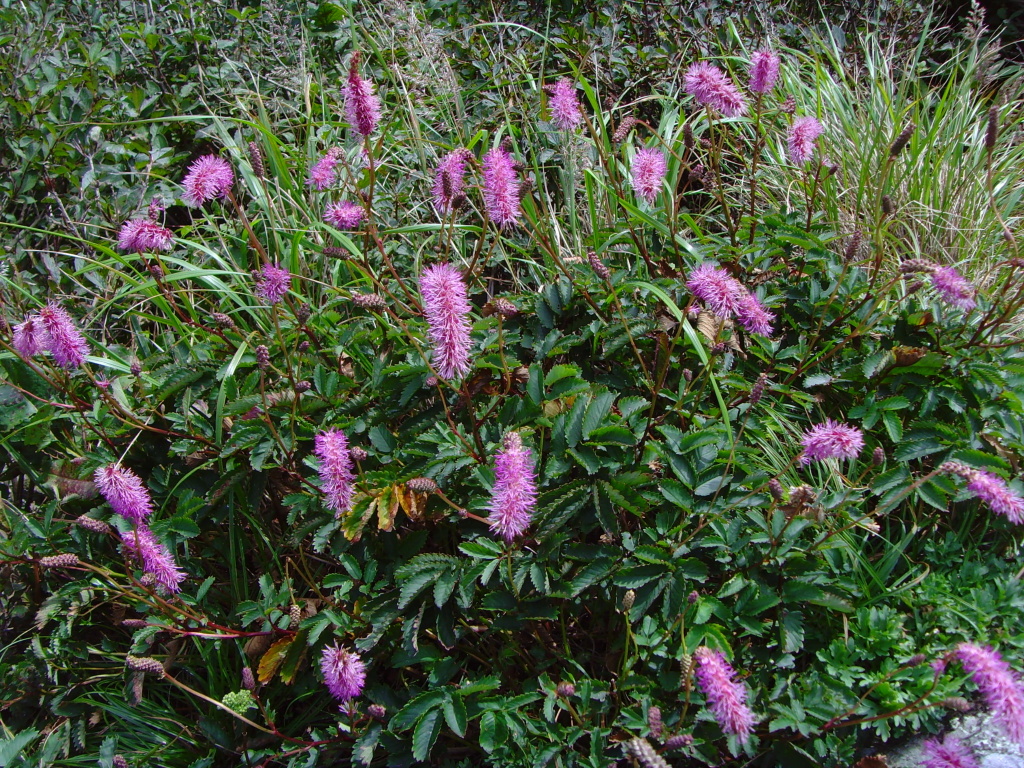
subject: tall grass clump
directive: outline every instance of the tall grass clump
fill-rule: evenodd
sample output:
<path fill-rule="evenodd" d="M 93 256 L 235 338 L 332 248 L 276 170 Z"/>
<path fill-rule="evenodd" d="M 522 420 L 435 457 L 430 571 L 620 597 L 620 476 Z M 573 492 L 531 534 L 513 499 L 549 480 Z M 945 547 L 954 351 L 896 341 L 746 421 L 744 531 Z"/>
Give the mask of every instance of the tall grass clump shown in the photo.
<path fill-rule="evenodd" d="M 0 756 L 38 764 L 604 766 L 846 764 L 907 731 L 939 731 L 950 714 L 983 705 L 1010 738 L 1020 740 L 1020 527 L 1024 522 L 1024 357 L 1013 329 L 1024 301 L 1018 187 L 1019 72 L 995 69 L 981 89 L 978 67 L 990 57 L 980 39 L 953 40 L 950 57 L 926 72 L 921 52 L 890 54 L 870 32 L 845 49 L 812 33 L 803 46 L 751 42 L 731 27 L 638 100 L 612 93 L 581 42 L 507 21 L 480 21 L 459 40 L 477 55 L 459 61 L 423 13 L 390 3 L 358 17 L 335 5 L 308 21 L 344 54 L 336 64 L 317 64 L 302 100 L 275 110 L 259 87 L 179 121 L 195 125 L 195 144 L 153 182 L 132 176 L 134 204 L 105 229 L 7 222 L 5 230 L 46 243 L 46 267 L 19 253 L 0 279 L 0 419 L 5 456 L 0 562 L 4 578 Z"/>

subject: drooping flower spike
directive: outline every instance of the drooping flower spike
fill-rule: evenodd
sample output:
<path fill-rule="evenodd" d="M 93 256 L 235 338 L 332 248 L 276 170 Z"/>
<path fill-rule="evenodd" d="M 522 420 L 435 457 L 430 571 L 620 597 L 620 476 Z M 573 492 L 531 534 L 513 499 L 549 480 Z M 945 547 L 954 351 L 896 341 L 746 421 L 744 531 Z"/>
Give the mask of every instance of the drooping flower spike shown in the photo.
<path fill-rule="evenodd" d="M 526 531 L 531 521 L 536 503 L 536 485 L 530 450 L 524 446 L 520 434 L 510 431 L 504 438 L 502 449 L 495 455 L 495 481 L 489 506 L 490 514 L 488 519 L 492 532 L 510 542 Z"/>
<path fill-rule="evenodd" d="M 13 332 L 12 347 L 24 358 L 32 357 L 47 349 L 49 340 L 45 327 L 38 316 L 29 316 L 21 323 L 14 327 Z"/>
<path fill-rule="evenodd" d="M 976 305 L 974 288 L 954 267 L 936 267 L 931 273 L 931 282 L 941 300 L 948 304 L 966 310 L 972 310 Z"/>
<path fill-rule="evenodd" d="M 149 218 L 144 219 L 135 219 L 125 222 L 119 233 L 118 245 L 124 252 L 140 252 L 165 251 L 170 249 L 173 243 L 173 232 Z"/>
<path fill-rule="evenodd" d="M 337 167 L 341 154 L 341 150 L 337 148 L 332 148 L 311 167 L 306 184 L 321 191 L 329 188 L 337 181 L 338 175 Z"/>
<path fill-rule="evenodd" d="M 733 317 L 750 333 L 766 336 L 770 336 L 773 331 L 774 314 L 765 309 L 758 298 L 725 270 L 710 263 L 705 263 L 700 265 L 691 272 L 686 284 L 690 291 L 714 313 L 722 318 Z"/>
<path fill-rule="evenodd" d="M 347 230 L 353 229 L 359 225 L 364 217 L 365 211 L 363 207 L 349 201 L 339 201 L 326 206 L 323 216 L 325 222 L 339 229 Z"/>
<path fill-rule="evenodd" d="M 978 687 L 987 705 L 1008 737 L 1024 748 L 1024 685 L 1008 664 L 997 651 L 991 648 L 970 643 L 961 643 L 954 651 L 955 656 Z"/>
<path fill-rule="evenodd" d="M 795 118 L 788 132 L 788 142 L 790 158 L 796 165 L 803 165 L 809 161 L 813 155 L 817 138 L 822 134 L 824 129 L 821 124 L 816 118 L 809 116 Z"/>
<path fill-rule="evenodd" d="M 158 584 L 170 593 L 180 592 L 180 584 L 186 577 L 185 572 L 178 567 L 171 552 L 162 544 L 144 523 L 138 523 L 134 530 L 122 532 L 121 537 L 125 551 L 140 562 L 144 571 L 152 575 Z"/>
<path fill-rule="evenodd" d="M 689 68 L 684 77 L 684 89 L 701 104 L 711 107 L 726 117 L 734 117 L 744 114 L 746 110 L 746 104 L 738 89 L 729 77 L 716 66 L 706 62 L 699 62 Z"/>
<path fill-rule="evenodd" d="M 864 447 L 863 433 L 860 429 L 828 419 L 822 424 L 817 425 L 808 430 L 802 438 L 803 452 L 800 458 L 801 463 L 806 464 L 831 458 L 849 459 L 856 458 Z"/>
<path fill-rule="evenodd" d="M 433 353 L 433 361 L 438 373 L 445 379 L 453 379 L 466 374 L 471 368 L 469 357 L 471 324 L 469 318 L 470 305 L 468 299 L 466 284 L 458 270 L 450 264 L 437 264 L 426 267 L 420 277 L 420 289 L 423 300 L 424 313 L 428 323 L 428 333 Z"/>
<path fill-rule="evenodd" d="M 959 739 L 951 735 L 947 734 L 941 742 L 937 739 L 926 740 L 922 746 L 925 758 L 921 763 L 921 768 L 978 768 L 978 764 L 971 750 Z"/>
<path fill-rule="evenodd" d="M 153 504 L 149 493 L 142 481 L 133 471 L 117 463 L 98 468 L 94 476 L 96 486 L 115 512 L 127 520 L 136 523 L 144 523 L 153 512 Z"/>
<path fill-rule="evenodd" d="M 88 343 L 77 328 L 68 313 L 58 303 L 52 302 L 38 311 L 38 317 L 46 334 L 39 339 L 46 339 L 45 348 L 50 351 L 57 365 L 68 370 L 82 366 L 90 349 Z"/>
<path fill-rule="evenodd" d="M 315 453 L 320 461 L 319 473 L 326 506 L 338 515 L 348 512 L 352 504 L 354 474 L 352 470 L 352 461 L 346 436 L 340 429 L 331 429 L 318 433 L 315 438 Z"/>
<path fill-rule="evenodd" d="M 746 743 L 749 739 L 756 721 L 746 701 L 747 693 L 745 686 L 735 680 L 735 673 L 722 653 L 702 645 L 693 653 L 697 664 L 695 676 L 699 685 L 707 700 L 712 713 L 724 733 L 736 736 L 741 743 Z"/>

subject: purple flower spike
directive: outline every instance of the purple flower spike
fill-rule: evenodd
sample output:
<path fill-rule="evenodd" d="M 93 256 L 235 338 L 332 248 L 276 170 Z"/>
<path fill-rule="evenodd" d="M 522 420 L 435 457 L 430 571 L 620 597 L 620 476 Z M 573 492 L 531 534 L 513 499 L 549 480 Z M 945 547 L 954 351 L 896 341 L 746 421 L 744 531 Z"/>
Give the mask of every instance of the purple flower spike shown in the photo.
<path fill-rule="evenodd" d="M 1013 493 L 1002 479 L 991 473 L 978 470 L 972 472 L 966 488 L 973 493 L 995 512 L 1004 515 L 1014 524 L 1024 524 L 1024 499 Z"/>
<path fill-rule="evenodd" d="M 788 133 L 789 154 L 793 162 L 799 165 L 807 163 L 813 155 L 816 140 L 823 133 L 823 127 L 815 117 L 805 116 L 794 119 Z"/>
<path fill-rule="evenodd" d="M 352 503 L 354 473 L 347 439 L 343 432 L 337 428 L 318 433 L 315 438 L 315 453 L 320 461 L 319 475 L 326 506 L 338 515 L 348 512 Z"/>
<path fill-rule="evenodd" d="M 749 86 L 751 91 L 760 94 L 766 94 L 773 90 L 779 77 L 780 61 L 779 56 L 770 51 L 757 51 L 751 57 Z"/>
<path fill-rule="evenodd" d="M 319 160 L 311 167 L 306 184 L 321 191 L 330 188 L 337 180 L 337 167 L 341 153 L 340 149 L 332 148 Z"/>
<path fill-rule="evenodd" d="M 170 249 L 173 243 L 173 232 L 148 218 L 146 219 L 136 219 L 125 222 L 119 234 L 118 247 L 127 252 L 138 252 L 165 251 Z"/>
<path fill-rule="evenodd" d="M 96 470 L 94 478 L 97 487 L 116 513 L 128 520 L 137 523 L 144 523 L 153 512 L 153 504 L 148 491 L 141 480 L 135 473 L 119 464 L 111 464 Z"/>
<path fill-rule="evenodd" d="M 987 705 L 1008 736 L 1019 745 L 1024 746 L 1024 686 L 1009 666 L 995 649 L 962 642 L 953 652 L 979 689 Z"/>
<path fill-rule="evenodd" d="M 943 301 L 953 306 L 968 310 L 972 309 L 977 305 L 974 296 L 975 292 L 971 283 L 961 276 L 954 267 L 938 267 L 931 274 L 932 284 Z"/>
<path fill-rule="evenodd" d="M 273 304 L 278 303 L 287 293 L 290 287 L 291 276 L 290 272 L 275 265 L 265 264 L 262 268 L 256 287 L 256 292 L 259 297 L 268 303 Z"/>
<path fill-rule="evenodd" d="M 348 78 L 343 93 L 346 114 L 348 122 L 357 132 L 366 137 L 370 136 L 374 131 L 381 117 L 379 98 L 375 95 L 372 83 L 362 78 L 358 71 L 359 57 L 358 53 L 352 56 Z"/>
<path fill-rule="evenodd" d="M 335 644 L 322 650 L 321 669 L 327 686 L 332 696 L 344 703 L 349 701 L 359 696 L 365 685 L 366 676 L 364 663 L 356 652 L 351 652 Z"/>
<path fill-rule="evenodd" d="M 710 106 L 726 117 L 735 117 L 745 113 L 746 107 L 744 99 L 731 79 L 716 66 L 704 61 L 690 66 L 684 77 L 684 85 L 686 92 L 694 96 L 700 104 Z"/>
<path fill-rule="evenodd" d="M 360 206 L 348 201 L 341 201 L 328 205 L 325 209 L 323 217 L 325 222 L 339 229 L 353 229 L 359 225 L 364 216 L 365 210 Z"/>
<path fill-rule="evenodd" d="M 191 165 L 183 183 L 186 191 L 182 198 L 189 206 L 198 207 L 216 197 L 225 197 L 232 188 L 234 181 L 234 174 L 230 164 L 225 160 L 215 155 L 207 155 L 199 158 Z"/>
<path fill-rule="evenodd" d="M 434 365 L 442 378 L 451 379 L 464 375 L 471 369 L 469 358 L 471 324 L 468 316 L 470 308 L 465 282 L 457 269 L 448 264 L 438 264 L 425 268 L 420 278 L 420 288 L 423 299 L 424 313 L 428 323 L 428 333 L 432 348 Z"/>
<path fill-rule="evenodd" d="M 464 195 L 466 164 L 472 155 L 467 149 L 459 149 L 448 153 L 438 165 L 432 190 L 435 209 L 442 215 L 446 215 L 452 212 Z"/>
<path fill-rule="evenodd" d="M 737 736 L 741 743 L 747 742 L 755 724 L 755 718 L 746 703 L 747 692 L 743 684 L 734 680 L 735 673 L 721 652 L 713 650 L 705 646 L 701 646 L 695 651 L 694 656 L 697 662 L 696 679 L 707 700 L 712 713 L 724 733 Z"/>
<path fill-rule="evenodd" d="M 635 193 L 652 205 L 662 187 L 663 181 L 667 171 L 667 164 L 665 156 L 661 150 L 652 148 L 646 148 L 638 151 L 634 156 L 631 169 L 632 185 Z"/>
<path fill-rule="evenodd" d="M 730 317 L 740 310 L 744 289 L 739 282 L 730 276 L 726 270 L 705 262 L 692 271 L 686 283 L 687 288 L 714 313 L 721 317 Z"/>
<path fill-rule="evenodd" d="M 530 449 L 524 448 L 520 434 L 510 431 L 504 438 L 503 447 L 495 456 L 495 482 L 491 495 L 489 523 L 492 531 L 510 542 L 525 531 L 530 524 L 536 501 L 536 487 Z"/>
<path fill-rule="evenodd" d="M 150 529 L 143 523 L 139 523 L 134 530 L 122 532 L 121 536 L 125 551 L 140 562 L 144 571 L 152 575 L 158 584 L 170 593 L 180 592 L 180 583 L 186 578 L 186 574 L 177 565 L 172 555 L 164 545 L 160 543 Z"/>
<path fill-rule="evenodd" d="M 483 195 L 487 216 L 501 228 L 517 224 L 521 215 L 520 200 L 520 182 L 516 173 L 511 154 L 501 146 L 486 153 L 483 159 Z"/>
<path fill-rule="evenodd" d="M 806 464 L 831 458 L 856 458 L 864 446 L 864 439 L 860 429 L 828 419 L 825 423 L 813 427 L 804 434 L 802 441 L 804 451 L 800 459 L 801 463 Z"/>
<path fill-rule="evenodd" d="M 52 302 L 38 312 L 39 320 L 44 328 L 47 340 L 47 347 L 58 366 L 69 370 L 81 366 L 90 350 L 89 345 L 75 326 L 68 313 L 58 304 Z"/>
<path fill-rule="evenodd" d="M 570 131 L 578 127 L 583 121 L 583 117 L 573 83 L 567 78 L 561 78 L 553 86 L 546 86 L 550 93 L 549 107 L 551 114 L 552 121 L 559 130 Z"/>
<path fill-rule="evenodd" d="M 750 333 L 761 335 L 766 337 L 771 336 L 773 330 L 772 323 L 775 315 L 766 310 L 758 299 L 744 288 L 736 313 L 737 321 Z"/>
<path fill-rule="evenodd" d="M 20 324 L 14 327 L 13 332 L 12 347 L 25 359 L 36 355 L 48 348 L 49 340 L 46 330 L 41 320 L 36 316 L 29 316 Z"/>
<path fill-rule="evenodd" d="M 925 758 L 921 763 L 922 768 L 978 768 L 978 764 L 969 748 L 955 737 L 948 735 L 940 742 L 936 739 L 930 739 L 924 742 L 923 747 Z"/>

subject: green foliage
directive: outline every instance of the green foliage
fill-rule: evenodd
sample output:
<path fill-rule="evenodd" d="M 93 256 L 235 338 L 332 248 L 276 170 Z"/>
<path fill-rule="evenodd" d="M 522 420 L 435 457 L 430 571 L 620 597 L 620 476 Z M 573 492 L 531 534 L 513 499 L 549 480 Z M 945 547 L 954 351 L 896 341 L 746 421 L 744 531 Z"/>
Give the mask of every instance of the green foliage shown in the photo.
<path fill-rule="evenodd" d="M 629 739 L 692 735 L 692 744 L 665 759 L 710 765 L 851 763 L 859 747 L 942 723 L 940 702 L 968 690 L 955 667 L 938 677 L 928 664 L 965 640 L 990 642 L 1020 660 L 1019 530 L 975 502 L 945 461 L 1012 478 L 1024 452 L 1024 357 L 1012 329 L 1021 306 L 1019 153 L 1013 106 L 1000 107 L 997 145 L 982 146 L 993 87 L 1012 103 L 1022 80 L 979 39 L 936 35 L 899 57 L 878 43 L 885 30 L 809 32 L 778 12 L 786 88 L 725 121 L 683 92 L 679 64 L 711 56 L 742 83 L 756 21 L 724 1 L 644 21 L 632 9 L 596 8 L 587 21 L 599 44 L 574 30 L 572 4 L 550 8 L 545 25 L 518 24 L 532 4 L 510 5 L 505 18 L 485 22 L 454 2 L 422 6 L 321 4 L 296 11 L 172 3 L 155 15 L 123 3 L 109 16 L 76 3 L 28 5 L 75 31 L 60 37 L 49 23 L 27 26 L 24 46 L 5 45 L 4 142 L 19 169 L 4 179 L 7 268 L 0 278 L 7 327 L 0 335 L 0 416 L 6 492 L 0 506 L 0 617 L 0 764 L 63 764 L 250 765 L 609 765 Z M 93 472 L 119 460 L 141 476 L 156 505 L 150 528 L 188 575 L 179 595 L 164 594 L 118 544 L 130 527 L 98 495 Z M 438 379 L 417 280 L 425 265 L 452 262 L 469 284 L 472 371 L 461 380 Z M 505 543 L 486 524 L 496 480 L 493 456 L 511 431 L 530 449 L 539 492 L 527 534 Z M 71 372 L 15 352 L 10 328 L 52 298 L 65 304 L 93 346 L 87 365 Z M 723 652 L 737 671 L 758 721 L 747 745 L 723 732 L 693 674 L 692 655 L 703 645 Z M 771 336 L 756 335 L 700 306 L 685 283 L 701 262 L 720 264 L 775 314 Z M 523 179 L 522 226 L 497 230 L 481 204 L 479 158 L 508 137 Z M 313 438 L 325 428 L 342 428 L 356 456 L 352 507 L 336 516 L 324 504 Z M 381 129 L 364 143 L 346 125 L 338 86 L 354 49 L 385 102 Z M 179 204 L 186 161 L 211 151 L 231 160 L 237 179 L 231 196 L 191 210 Z M 914 257 L 958 266 L 979 285 L 976 310 L 953 308 L 899 265 Z M 851 460 L 801 461 L 801 434 L 829 418 L 863 429 L 867 447 Z M 322 682 L 321 651 L 337 642 L 367 662 L 366 690 L 339 711 Z M 459 146 L 474 154 L 465 209 L 440 217 L 430 201 L 437 160 Z M 175 241 L 166 253 L 119 250 L 116 230 L 159 196 Z M 817 114 L 827 127 L 813 163 L 794 167 L 785 153 L 789 94 L 799 115 Z M 553 128 L 544 86 L 563 74 L 578 83 L 587 123 L 574 134 Z M 666 151 L 669 175 L 653 205 L 635 197 L 629 182 L 633 154 L 644 145 Z M 252 274 L 272 262 L 294 275 L 283 302 L 261 300 Z M 319 192 L 306 183 L 310 166 L 331 147 L 341 148 L 339 184 Z M 368 221 L 346 232 L 321 221 L 326 203 L 360 200 Z M 891 141 L 907 118 L 919 124 L 906 150 L 892 157 Z M 125 666 L 126 655 L 159 660 L 150 676 Z M 720 30 L 714 43 L 692 37 L 709 20 Z M 612 137 L 628 116 L 641 118 L 621 142 Z M 654 733 L 646 712 L 659 706 L 665 730 Z M 251 141 L 267 164 L 264 178 L 252 163 Z M 64 552 L 78 565 L 42 561 Z"/>

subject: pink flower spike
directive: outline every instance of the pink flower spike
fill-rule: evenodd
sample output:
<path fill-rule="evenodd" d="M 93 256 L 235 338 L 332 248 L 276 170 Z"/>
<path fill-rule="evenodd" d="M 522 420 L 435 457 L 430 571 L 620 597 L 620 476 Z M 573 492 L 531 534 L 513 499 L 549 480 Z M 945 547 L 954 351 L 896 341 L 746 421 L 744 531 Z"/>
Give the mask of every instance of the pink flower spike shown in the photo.
<path fill-rule="evenodd" d="M 325 209 L 323 217 L 325 222 L 339 229 L 353 229 L 361 223 L 365 213 L 364 209 L 360 206 L 348 201 L 340 201 L 328 205 Z"/>
<path fill-rule="evenodd" d="M 803 165 L 810 160 L 814 152 L 816 139 L 823 133 L 823 127 L 815 117 L 805 116 L 794 119 L 788 133 L 788 139 L 789 153 L 792 161 L 798 165 Z"/>
<path fill-rule="evenodd" d="M 521 436 L 515 432 L 510 432 L 505 435 L 502 449 L 495 455 L 495 482 L 491 495 L 489 523 L 491 530 L 509 542 L 526 531 L 531 521 L 536 502 L 536 485 L 530 449 L 523 447 Z"/>
<path fill-rule="evenodd" d="M 14 327 L 13 332 L 12 347 L 24 358 L 33 357 L 49 347 L 49 337 L 41 320 L 36 316 L 29 316 L 20 324 Z"/>
<path fill-rule="evenodd" d="M 265 264 L 262 268 L 256 287 L 256 292 L 259 297 L 270 304 L 278 303 L 287 293 L 290 287 L 291 276 L 290 272 L 275 265 Z"/>
<path fill-rule="evenodd" d="M 701 646 L 695 651 L 694 656 L 697 662 L 696 679 L 707 700 L 712 713 L 724 733 L 728 735 L 735 735 L 744 745 L 748 740 L 756 721 L 746 702 L 747 692 L 744 685 L 734 680 L 735 673 L 721 652 L 713 650 L 705 646 Z"/>
<path fill-rule="evenodd" d="M 740 283 L 729 275 L 727 271 L 708 263 L 704 263 L 694 269 L 686 283 L 687 288 L 715 314 L 721 317 L 731 317 L 739 312 L 746 291 Z"/>
<path fill-rule="evenodd" d="M 425 268 L 420 278 L 420 289 L 423 300 L 424 311 L 428 324 L 428 334 L 433 352 L 433 361 L 440 376 L 445 379 L 452 379 L 467 374 L 471 368 L 469 357 L 471 324 L 469 318 L 470 305 L 467 296 L 467 288 L 459 270 L 448 264 L 437 264 Z"/>
<path fill-rule="evenodd" d="M 924 768 L 978 768 L 978 764 L 969 748 L 957 738 L 947 734 L 941 743 L 936 739 L 930 739 L 924 742 L 923 747 L 925 758 L 920 764 Z"/>
<path fill-rule="evenodd" d="M 349 511 L 352 503 L 354 473 L 352 469 L 352 462 L 346 436 L 340 429 L 330 429 L 317 434 L 315 438 L 315 453 L 320 461 L 319 475 L 321 480 L 321 487 L 325 497 L 325 505 L 339 515 Z"/>
<path fill-rule="evenodd" d="M 978 687 L 987 705 L 1009 738 L 1024 748 L 1024 687 L 1007 662 L 1003 660 L 998 652 L 991 648 L 962 642 L 953 653 L 960 661 L 963 667 Z"/>
<path fill-rule="evenodd" d="M 152 575 L 160 586 L 169 593 L 176 593 L 180 591 L 180 583 L 186 578 L 186 574 L 177 565 L 172 555 L 144 523 L 139 523 L 134 530 L 125 531 L 120 534 L 126 552 L 140 562 L 144 571 Z"/>
<path fill-rule="evenodd" d="M 996 513 L 1004 515 L 1014 524 L 1024 524 L 1024 499 L 1014 494 L 1002 479 L 991 473 L 978 470 L 972 472 L 966 488 L 974 494 Z"/>
<path fill-rule="evenodd" d="M 701 62 L 690 66 L 684 77 L 684 87 L 687 93 L 694 96 L 700 104 L 710 106 L 726 117 L 735 117 L 745 113 L 746 107 L 744 99 L 731 79 L 716 66 L 706 62 Z"/>
<path fill-rule="evenodd" d="M 947 303 L 965 310 L 971 310 L 977 305 L 974 297 L 975 292 L 971 283 L 961 276 L 954 267 L 940 267 L 931 272 L 931 278 L 932 284 L 941 299 Z"/>
<path fill-rule="evenodd" d="M 118 463 L 105 466 L 96 470 L 94 478 L 97 487 L 116 513 L 128 520 L 137 523 L 144 523 L 153 512 L 153 504 L 149 493 L 142 481 L 135 473 Z"/>
<path fill-rule="evenodd" d="M 547 87 L 550 93 L 549 107 L 552 121 L 559 130 L 570 131 L 578 127 L 583 121 L 583 117 L 578 100 L 574 84 L 567 78 L 562 77 L 555 84 Z"/>
<path fill-rule="evenodd" d="M 90 350 L 89 345 L 75 326 L 68 313 L 58 304 L 52 302 L 38 312 L 38 316 L 46 333 L 47 347 L 58 366 L 69 370 L 81 366 Z"/>
<path fill-rule="evenodd" d="M 191 165 L 183 183 L 186 191 L 182 198 L 189 206 L 198 207 L 216 197 L 225 197 L 232 188 L 234 181 L 234 174 L 230 164 L 225 160 L 215 155 L 207 155 L 199 158 Z"/>
<path fill-rule="evenodd" d="M 337 167 L 341 152 L 337 149 L 331 149 L 311 167 L 306 184 L 321 191 L 330 188 L 337 180 Z"/>
<path fill-rule="evenodd" d="M 472 156 L 467 149 L 457 149 L 447 154 L 438 165 L 432 190 L 435 209 L 442 215 L 446 215 L 452 212 L 464 195 L 466 164 Z"/>
<path fill-rule="evenodd" d="M 665 156 L 661 150 L 653 148 L 646 148 L 638 151 L 634 156 L 631 169 L 631 182 L 635 193 L 652 205 L 662 188 L 667 169 L 667 164 Z"/>
<path fill-rule="evenodd" d="M 136 219 L 125 222 L 119 234 L 118 245 L 123 251 L 132 252 L 166 251 L 170 249 L 173 243 L 173 232 L 148 218 L 146 219 Z"/>
<path fill-rule="evenodd" d="M 801 463 L 806 464 L 831 458 L 856 458 L 864 447 L 864 439 L 860 429 L 828 419 L 825 423 L 813 427 L 804 434 L 802 441 L 804 451 L 800 459 Z"/>
<path fill-rule="evenodd" d="M 737 321 L 750 333 L 770 337 L 773 331 L 772 322 L 775 316 L 765 309 L 756 296 L 743 288 L 743 293 L 740 299 L 736 314 Z"/>
<path fill-rule="evenodd" d="M 515 170 L 511 154 L 501 146 L 486 153 L 483 159 L 483 195 L 485 207 L 488 216 L 498 227 L 503 229 L 511 225 L 517 224 L 521 215 L 520 200 L 520 181 Z"/>
<path fill-rule="evenodd" d="M 330 694 L 343 703 L 347 702 L 359 696 L 365 685 L 365 665 L 358 653 L 349 651 L 336 645 L 324 648 L 321 660 L 321 669 Z"/>
<path fill-rule="evenodd" d="M 343 92 L 344 101 L 347 119 L 351 127 L 364 137 L 370 136 L 374 131 L 381 117 L 380 104 L 378 97 L 374 93 L 373 83 L 362 78 L 358 72 L 359 54 L 355 53 L 351 59 L 349 73 Z"/>
<path fill-rule="evenodd" d="M 752 92 L 763 94 L 769 93 L 775 86 L 779 76 L 780 62 L 779 56 L 770 51 L 762 50 L 754 53 L 751 58 L 749 87 Z"/>

